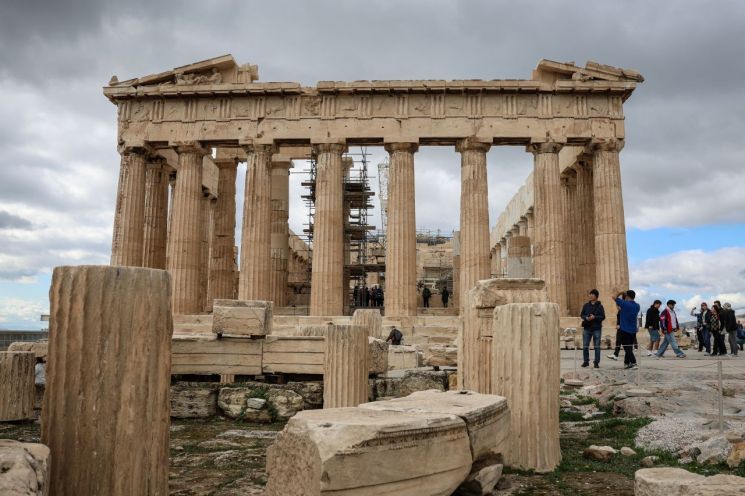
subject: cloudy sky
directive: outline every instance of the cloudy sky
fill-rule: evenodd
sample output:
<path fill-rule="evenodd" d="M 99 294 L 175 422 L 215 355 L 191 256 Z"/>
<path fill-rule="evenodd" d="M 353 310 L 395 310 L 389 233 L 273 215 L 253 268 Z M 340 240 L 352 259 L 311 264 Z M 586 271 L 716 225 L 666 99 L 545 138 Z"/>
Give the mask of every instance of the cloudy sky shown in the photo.
<path fill-rule="evenodd" d="M 745 1 L 472 1 L 401 0 L 327 1 L 198 1 L 2 0 L 0 20 L 0 233 L 0 328 L 39 328 L 39 314 L 46 311 L 51 268 L 57 264 L 108 263 L 117 177 L 115 108 L 102 95 L 101 88 L 114 73 L 121 79 L 149 74 L 229 52 L 241 63 L 257 63 L 262 81 L 297 81 L 312 86 L 319 80 L 396 79 L 477 79 L 528 78 L 540 58 L 583 63 L 588 60 L 639 70 L 647 79 L 626 104 L 627 146 L 621 154 L 632 284 L 641 294 L 644 306 L 654 297 L 673 297 L 687 306 L 717 296 L 745 310 L 745 66 L 742 49 L 745 44 Z M 425 148 L 416 155 L 417 225 L 451 231 L 458 224 L 459 158 L 453 149 Z M 490 215 L 493 221 L 529 172 L 533 158 L 522 149 L 495 147 L 489 154 Z M 301 175 L 292 175 L 291 227 L 301 231 L 305 211 L 299 199 Z M 383 156 L 380 149 L 369 149 L 372 168 Z"/>

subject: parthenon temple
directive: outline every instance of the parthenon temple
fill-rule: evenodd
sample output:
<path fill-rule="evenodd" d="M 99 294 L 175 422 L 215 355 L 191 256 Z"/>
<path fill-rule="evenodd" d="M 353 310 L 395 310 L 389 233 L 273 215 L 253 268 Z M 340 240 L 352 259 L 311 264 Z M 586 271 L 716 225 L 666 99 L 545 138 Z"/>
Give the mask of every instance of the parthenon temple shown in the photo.
<path fill-rule="evenodd" d="M 149 76 L 121 81 L 115 75 L 103 92 L 118 108 L 118 141 L 121 160 L 111 259 L 113 265 L 167 268 L 173 279 L 172 309 L 175 314 L 209 313 L 214 299 L 271 300 L 278 309 L 289 305 L 288 273 L 310 267 L 309 316 L 343 316 L 350 289 L 345 273 L 350 259 L 343 185 L 348 165 L 344 158 L 349 146 L 383 146 L 390 156 L 387 195 L 388 228 L 384 264 L 385 316 L 414 316 L 418 314 L 414 172 L 416 151 L 425 146 L 454 147 L 460 154 L 461 186 L 459 231 L 453 255 L 454 297 L 464 294 L 480 280 L 492 277 L 536 277 L 545 281 L 550 301 L 558 304 L 562 316 L 576 316 L 587 289 L 596 287 L 607 297 L 629 285 L 619 154 L 625 139 L 623 103 L 643 79 L 638 72 L 589 62 L 584 67 L 541 59 L 529 80 L 457 80 L 321 81 L 313 88 L 290 82 L 260 82 L 257 65 L 238 65 L 229 54 Z M 534 158 L 534 171 L 492 227 L 488 216 L 487 153 L 493 146 L 523 146 Z M 312 158 L 316 161 L 313 240 L 307 247 L 288 230 L 288 173 L 293 161 Z M 242 218 L 237 216 L 235 198 L 237 164 L 248 163 Z M 235 240 L 235 222 L 241 222 L 241 240 Z"/>

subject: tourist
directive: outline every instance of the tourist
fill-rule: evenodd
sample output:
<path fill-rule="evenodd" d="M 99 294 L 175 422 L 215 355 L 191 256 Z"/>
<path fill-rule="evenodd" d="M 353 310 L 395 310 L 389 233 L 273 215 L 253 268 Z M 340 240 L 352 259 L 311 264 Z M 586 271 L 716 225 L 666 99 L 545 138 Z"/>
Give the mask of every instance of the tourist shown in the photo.
<path fill-rule="evenodd" d="M 589 348 L 590 340 L 592 337 L 594 349 L 594 367 L 599 369 L 601 343 L 602 323 L 605 318 L 605 312 L 601 302 L 598 299 L 599 293 L 597 289 L 593 289 L 588 293 L 589 301 L 583 305 L 581 312 L 581 316 L 583 331 L 583 360 L 582 367 L 589 367 Z"/>
<path fill-rule="evenodd" d="M 377 307 L 377 296 L 376 289 L 374 286 L 369 289 L 368 295 L 371 307 Z"/>
<path fill-rule="evenodd" d="M 367 287 L 364 283 L 361 289 L 361 304 L 364 308 L 369 306 L 369 292 Z"/>
<path fill-rule="evenodd" d="M 355 307 L 360 306 L 359 296 L 360 292 L 359 284 L 355 284 L 353 291 L 353 306 Z"/>
<path fill-rule="evenodd" d="M 35 384 L 38 388 L 38 386 L 45 386 L 46 382 L 45 373 L 45 365 L 43 359 L 37 356 L 35 366 Z"/>
<path fill-rule="evenodd" d="M 403 338 L 403 336 L 401 332 L 395 327 L 393 327 L 389 334 L 388 339 L 387 337 L 386 342 L 390 341 L 392 345 L 401 345 Z"/>
<path fill-rule="evenodd" d="M 634 301 L 636 294 L 634 290 L 629 290 L 624 293 L 620 293 L 614 300 L 620 309 L 619 316 L 619 327 L 621 342 L 624 349 L 624 363 L 626 369 L 637 368 L 636 359 L 633 351 L 635 340 L 635 336 L 638 331 L 638 327 L 637 316 L 640 311 L 640 305 Z"/>
<path fill-rule="evenodd" d="M 427 308 L 430 306 L 429 301 L 432 295 L 431 290 L 427 287 L 425 286 L 422 292 L 423 304 L 424 307 Z"/>
<path fill-rule="evenodd" d="M 742 323 L 739 321 L 737 323 L 737 327 L 736 334 L 737 344 L 742 352 L 743 350 L 744 352 L 743 347 L 745 344 L 745 328 Z"/>
<path fill-rule="evenodd" d="M 725 303 L 723 309 L 723 329 L 726 331 L 730 348 L 730 355 L 737 356 L 738 352 L 738 347 L 736 341 L 737 321 L 735 313 L 730 303 Z"/>
<path fill-rule="evenodd" d="M 691 316 L 695 316 L 697 320 L 697 327 L 698 351 L 700 352 L 704 349 L 706 350 L 705 355 L 711 355 L 711 335 L 710 328 L 711 312 L 709 311 L 707 303 L 703 302 L 700 305 L 700 312 L 696 312 L 696 307 L 692 308 L 691 312 Z"/>
<path fill-rule="evenodd" d="M 446 286 L 444 287 L 441 293 L 442 302 L 444 308 L 447 308 L 448 306 L 449 299 L 450 293 Z"/>
<path fill-rule="evenodd" d="M 620 353 L 621 346 L 620 323 L 620 307 L 617 306 L 616 309 L 617 310 L 616 317 L 616 325 L 615 348 L 612 354 L 607 355 L 607 358 L 614 360 L 617 360 Z M 625 295 L 623 297 L 625 300 Z"/>
<path fill-rule="evenodd" d="M 678 358 L 685 358 L 686 356 L 678 346 L 675 336 L 675 331 L 679 329 L 679 324 L 676 313 L 674 309 L 676 302 L 673 300 L 668 300 L 665 308 L 660 315 L 660 328 L 662 331 L 664 338 L 661 346 L 655 356 L 662 358 L 669 344 Z"/>
<path fill-rule="evenodd" d="M 384 307 L 384 293 L 381 287 L 379 285 L 376 290 L 376 296 L 377 306 L 380 307 Z"/>
<path fill-rule="evenodd" d="M 726 355 L 726 348 L 724 342 L 724 332 L 721 319 L 721 306 L 715 302 L 711 308 L 710 327 L 711 332 L 714 342 L 712 353 L 713 356 L 719 356 Z"/>
<path fill-rule="evenodd" d="M 662 302 L 656 299 L 646 312 L 645 325 L 649 333 L 650 339 L 650 347 L 647 356 L 652 356 L 657 349 L 658 351 L 660 344 L 660 313 L 659 309 Z"/>

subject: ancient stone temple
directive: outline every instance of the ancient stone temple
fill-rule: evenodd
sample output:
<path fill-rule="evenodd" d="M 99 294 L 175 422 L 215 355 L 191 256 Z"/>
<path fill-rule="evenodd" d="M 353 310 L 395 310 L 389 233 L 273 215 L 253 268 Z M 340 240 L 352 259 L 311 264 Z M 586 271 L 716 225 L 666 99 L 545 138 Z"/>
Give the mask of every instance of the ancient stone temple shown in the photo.
<path fill-rule="evenodd" d="M 575 315 L 586 289 L 597 286 L 605 296 L 629 285 L 619 157 L 625 139 L 623 103 L 643 79 L 638 72 L 589 62 L 585 66 L 541 60 L 529 80 L 321 81 L 313 88 L 290 82 L 260 82 L 255 65 L 238 65 L 230 54 L 143 77 L 121 81 L 113 76 L 103 93 L 118 109 L 118 143 L 121 160 L 112 249 L 111 264 L 167 268 L 173 277 L 172 306 L 177 315 L 210 312 L 213 299 L 272 300 L 279 307 L 288 304 L 287 287 L 292 283 L 292 266 L 298 259 L 287 224 L 288 172 L 293 160 L 314 157 L 317 163 L 314 231 L 311 262 L 309 315 L 342 315 L 349 288 L 345 286 L 346 240 L 343 196 L 344 152 L 352 145 L 383 146 L 390 156 L 386 258 L 386 315 L 412 316 L 417 314 L 416 228 L 414 171 L 417 151 L 426 146 L 450 146 L 461 155 L 460 235 L 452 258 L 457 267 L 453 302 L 483 279 L 493 276 L 534 277 L 545 280 L 550 300 L 558 304 L 562 315 Z M 534 156 L 534 172 L 491 230 L 488 214 L 487 153 L 494 146 L 521 146 Z M 234 197 L 237 162 L 248 163 L 242 218 L 237 218 Z M 242 225 L 242 239 L 234 240 L 234 225 Z M 236 246 L 240 246 L 240 271 L 236 265 Z"/>

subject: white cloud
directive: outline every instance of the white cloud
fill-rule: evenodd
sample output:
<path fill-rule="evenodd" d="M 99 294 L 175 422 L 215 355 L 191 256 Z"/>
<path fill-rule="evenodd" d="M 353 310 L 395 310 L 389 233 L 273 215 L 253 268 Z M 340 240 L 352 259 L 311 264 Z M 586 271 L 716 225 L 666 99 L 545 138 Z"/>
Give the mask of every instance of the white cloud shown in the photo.
<path fill-rule="evenodd" d="M 0 325 L 7 323 L 13 323 L 13 325 L 25 328 L 41 328 L 40 320 L 40 316 L 49 312 L 48 302 L 37 301 L 33 300 L 18 298 L 0 298 Z"/>

